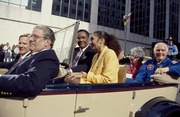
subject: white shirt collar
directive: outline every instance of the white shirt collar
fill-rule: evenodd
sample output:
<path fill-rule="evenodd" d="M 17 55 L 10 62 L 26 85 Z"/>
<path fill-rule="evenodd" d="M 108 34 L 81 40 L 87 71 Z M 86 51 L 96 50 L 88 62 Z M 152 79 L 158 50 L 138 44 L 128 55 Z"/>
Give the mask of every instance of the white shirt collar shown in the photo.
<path fill-rule="evenodd" d="M 84 48 L 82 49 L 80 48 L 82 51 L 83 52 L 88 48 L 89 44 Z"/>
<path fill-rule="evenodd" d="M 27 53 L 21 56 L 21 59 L 23 59 L 28 56 L 31 52 L 32 51 L 28 51 Z"/>

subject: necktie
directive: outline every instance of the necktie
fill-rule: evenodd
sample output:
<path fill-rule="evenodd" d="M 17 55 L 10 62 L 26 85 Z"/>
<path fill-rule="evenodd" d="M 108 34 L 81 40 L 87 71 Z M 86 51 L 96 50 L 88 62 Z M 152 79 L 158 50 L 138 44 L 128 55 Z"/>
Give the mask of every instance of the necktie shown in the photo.
<path fill-rule="evenodd" d="M 81 49 L 77 54 L 72 63 L 72 67 L 76 66 L 79 59 L 83 51 Z"/>
<path fill-rule="evenodd" d="M 17 63 L 23 59 L 20 57 L 17 62 Z"/>
<path fill-rule="evenodd" d="M 16 62 L 12 67 L 16 66 L 22 59 L 20 56 L 19 58 Z"/>
<path fill-rule="evenodd" d="M 29 58 L 31 55 L 31 53 L 28 54 L 28 56 L 27 54 L 25 58 L 24 56 L 23 60 L 21 56 L 17 61 L 12 67 L 10 70 L 9 68 L 9 71 L 5 74 L 7 74 L 11 73 L 14 69 L 16 69 L 17 66 L 25 60 Z"/>
<path fill-rule="evenodd" d="M 21 60 L 16 62 L 9 70 L 6 74 L 11 74 L 12 72 L 13 71 L 25 60 L 28 58 L 25 58 Z"/>

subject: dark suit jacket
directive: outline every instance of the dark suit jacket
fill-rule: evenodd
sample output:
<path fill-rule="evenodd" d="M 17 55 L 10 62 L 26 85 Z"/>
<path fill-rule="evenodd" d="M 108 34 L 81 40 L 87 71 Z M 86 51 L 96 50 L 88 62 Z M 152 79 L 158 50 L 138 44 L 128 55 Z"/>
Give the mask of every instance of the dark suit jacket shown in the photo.
<path fill-rule="evenodd" d="M 73 72 L 80 72 L 81 71 L 88 72 L 91 66 L 92 59 L 96 53 L 94 50 L 92 50 L 91 46 L 88 46 L 81 56 L 78 62 L 78 65 L 74 67 L 71 68 Z M 74 59 L 76 55 L 79 51 L 80 48 L 75 48 L 73 58 Z"/>
<path fill-rule="evenodd" d="M 44 50 L 28 58 L 26 58 L 21 61 L 13 66 L 6 74 L 1 76 L 0 79 L 0 95 L 2 96 L 6 95 L 13 96 L 34 96 L 38 94 L 45 86 L 50 80 L 52 78 L 56 77 L 59 71 L 59 61 L 54 51 L 55 50 Z"/>
<path fill-rule="evenodd" d="M 20 54 L 18 54 L 15 59 L 16 60 L 14 60 L 11 62 L 0 62 L 0 68 L 4 68 L 9 69 L 17 62 L 20 56 Z"/>

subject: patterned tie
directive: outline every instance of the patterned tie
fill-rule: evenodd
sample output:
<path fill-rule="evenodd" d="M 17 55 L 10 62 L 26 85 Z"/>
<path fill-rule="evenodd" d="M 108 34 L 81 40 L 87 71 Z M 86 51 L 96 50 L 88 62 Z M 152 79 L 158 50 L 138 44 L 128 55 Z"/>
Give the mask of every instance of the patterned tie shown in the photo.
<path fill-rule="evenodd" d="M 27 54 L 22 60 L 22 57 L 19 57 L 19 58 L 15 64 L 10 68 L 12 69 L 8 69 L 10 70 L 5 74 L 7 74 L 11 73 L 14 69 L 16 69 L 17 66 L 25 60 L 29 58 L 31 55 L 31 53 Z"/>
<path fill-rule="evenodd" d="M 22 60 L 22 57 L 19 57 L 19 58 L 16 63 L 17 63 Z"/>
<path fill-rule="evenodd" d="M 13 71 L 24 61 L 28 58 L 25 58 L 15 63 L 9 70 L 6 74 L 11 74 L 12 72 Z"/>
<path fill-rule="evenodd" d="M 81 48 L 80 50 L 77 54 L 72 63 L 72 67 L 75 67 L 76 66 L 79 59 L 83 51 L 82 50 Z"/>

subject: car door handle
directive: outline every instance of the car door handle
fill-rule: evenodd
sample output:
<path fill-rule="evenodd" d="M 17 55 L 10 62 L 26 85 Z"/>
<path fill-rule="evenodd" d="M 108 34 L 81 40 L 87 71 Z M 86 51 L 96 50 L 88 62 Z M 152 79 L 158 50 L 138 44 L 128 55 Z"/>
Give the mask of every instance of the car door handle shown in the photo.
<path fill-rule="evenodd" d="M 89 108 L 83 108 L 82 106 L 78 106 L 80 107 L 75 111 L 73 112 L 76 113 L 81 113 L 87 111 L 85 110 L 89 110 Z"/>

